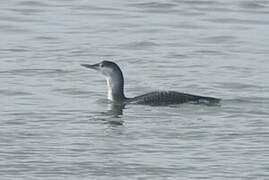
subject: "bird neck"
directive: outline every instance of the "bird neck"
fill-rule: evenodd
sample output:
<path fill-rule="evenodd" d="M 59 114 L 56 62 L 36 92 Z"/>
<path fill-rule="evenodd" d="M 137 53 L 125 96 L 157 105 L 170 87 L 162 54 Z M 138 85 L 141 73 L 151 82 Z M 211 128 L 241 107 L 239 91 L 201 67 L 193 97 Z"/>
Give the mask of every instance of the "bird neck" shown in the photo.
<path fill-rule="evenodd" d="M 107 98 L 111 101 L 122 101 L 126 99 L 125 95 L 124 94 L 124 80 L 122 75 L 117 75 L 115 76 L 111 76 L 106 78 L 108 89 L 108 96 Z"/>

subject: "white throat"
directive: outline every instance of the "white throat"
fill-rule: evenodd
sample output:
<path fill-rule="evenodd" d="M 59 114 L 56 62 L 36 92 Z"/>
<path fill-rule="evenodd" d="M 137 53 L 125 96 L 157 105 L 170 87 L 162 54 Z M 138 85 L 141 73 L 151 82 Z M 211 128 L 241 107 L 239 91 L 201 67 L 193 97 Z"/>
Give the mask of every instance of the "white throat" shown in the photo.
<path fill-rule="evenodd" d="M 115 100 L 113 98 L 112 91 L 112 87 L 111 78 L 110 77 L 106 77 L 107 85 L 108 89 L 108 93 L 107 98 L 112 101 Z"/>

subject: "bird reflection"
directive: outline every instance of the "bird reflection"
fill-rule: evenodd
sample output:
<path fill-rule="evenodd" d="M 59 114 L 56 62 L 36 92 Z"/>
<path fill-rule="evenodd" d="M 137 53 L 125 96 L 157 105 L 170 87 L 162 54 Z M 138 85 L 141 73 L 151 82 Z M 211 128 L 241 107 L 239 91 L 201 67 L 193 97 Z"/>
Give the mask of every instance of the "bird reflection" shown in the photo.
<path fill-rule="evenodd" d="M 101 113 L 102 116 L 105 116 L 101 118 L 103 119 L 102 120 L 111 125 L 123 125 L 124 121 L 122 119 L 123 111 L 125 108 L 125 104 L 119 103 L 109 103 L 108 106 L 108 110 L 104 112 Z"/>
<path fill-rule="evenodd" d="M 108 109 L 110 110 L 106 111 L 113 116 L 117 118 L 119 118 L 122 114 L 123 116 L 123 109 L 125 109 L 125 104 L 121 103 L 110 103 Z"/>

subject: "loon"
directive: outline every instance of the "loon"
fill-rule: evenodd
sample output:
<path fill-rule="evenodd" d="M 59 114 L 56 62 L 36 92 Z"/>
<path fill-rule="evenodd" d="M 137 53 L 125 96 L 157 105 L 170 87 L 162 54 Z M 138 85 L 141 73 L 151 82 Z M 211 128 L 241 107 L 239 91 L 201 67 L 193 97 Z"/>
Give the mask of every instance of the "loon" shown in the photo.
<path fill-rule="evenodd" d="M 149 105 L 165 105 L 178 104 L 190 102 L 194 103 L 213 104 L 218 104 L 221 100 L 216 98 L 211 97 L 194 95 L 190 94 L 182 93 L 174 91 L 158 91 L 152 92 L 142 95 L 131 98 L 127 98 L 124 93 L 124 79 L 123 74 L 121 70 L 117 64 L 111 61 L 103 61 L 94 65 L 86 64 L 80 64 L 87 68 L 96 70 L 102 73 L 105 77 L 107 82 L 108 92 L 107 97 L 110 101 L 118 103 L 129 103 Z"/>

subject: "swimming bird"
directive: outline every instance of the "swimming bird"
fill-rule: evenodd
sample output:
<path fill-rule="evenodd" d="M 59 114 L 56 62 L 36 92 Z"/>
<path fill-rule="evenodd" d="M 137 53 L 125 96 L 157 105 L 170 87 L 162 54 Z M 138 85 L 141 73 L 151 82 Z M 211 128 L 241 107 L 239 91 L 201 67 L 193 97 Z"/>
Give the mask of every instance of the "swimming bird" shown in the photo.
<path fill-rule="evenodd" d="M 108 92 L 107 97 L 109 101 L 120 103 L 132 103 L 136 104 L 155 105 L 160 105 L 179 104 L 189 102 L 195 103 L 216 104 L 220 103 L 220 99 L 215 98 L 211 97 L 194 95 L 190 94 L 173 91 L 158 91 L 152 92 L 142 95 L 131 98 L 127 98 L 124 93 L 124 79 L 123 74 L 119 66 L 115 63 L 111 61 L 103 61 L 94 65 L 86 64 L 80 64 L 87 68 L 96 70 L 102 73 L 105 77 L 107 82 Z"/>

